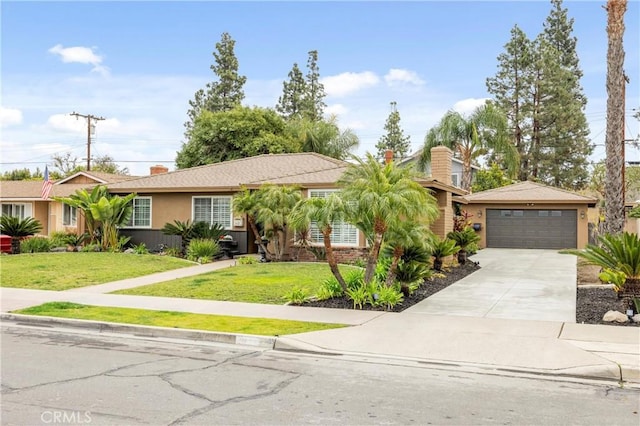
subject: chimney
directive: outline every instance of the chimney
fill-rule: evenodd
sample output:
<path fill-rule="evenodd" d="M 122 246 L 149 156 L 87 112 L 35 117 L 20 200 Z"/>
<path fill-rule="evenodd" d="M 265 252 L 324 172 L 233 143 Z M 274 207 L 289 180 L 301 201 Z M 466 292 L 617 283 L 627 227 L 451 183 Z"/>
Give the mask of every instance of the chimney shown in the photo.
<path fill-rule="evenodd" d="M 385 152 L 384 156 L 385 164 L 390 164 L 393 160 L 393 151 L 389 149 L 388 148 Z"/>
<path fill-rule="evenodd" d="M 154 175 L 166 173 L 170 170 L 168 168 L 162 165 L 156 165 L 150 167 L 150 175 Z"/>
<path fill-rule="evenodd" d="M 452 181 L 451 177 L 452 173 L 452 164 L 453 152 L 445 146 L 436 146 L 431 149 L 431 174 L 432 178 L 440 182 L 448 185 L 452 185 Z"/>

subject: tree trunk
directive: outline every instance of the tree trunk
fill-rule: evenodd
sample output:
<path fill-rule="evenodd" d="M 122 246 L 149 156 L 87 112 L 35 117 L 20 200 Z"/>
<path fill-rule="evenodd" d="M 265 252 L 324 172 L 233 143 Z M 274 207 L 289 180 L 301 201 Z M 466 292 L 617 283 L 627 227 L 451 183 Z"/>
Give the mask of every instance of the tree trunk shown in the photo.
<path fill-rule="evenodd" d="M 328 232 L 324 229 L 322 233 L 323 235 L 323 240 L 326 252 L 326 258 L 329 265 L 330 269 L 334 276 L 341 286 L 345 295 L 347 290 L 347 286 L 345 281 L 340 272 L 338 266 L 332 247 L 330 238 L 331 232 L 331 228 L 329 228 Z"/>
<path fill-rule="evenodd" d="M 464 249 L 462 249 L 458 251 L 457 256 L 458 262 L 460 265 L 464 265 L 466 263 L 467 257 L 467 251 Z"/>
<path fill-rule="evenodd" d="M 262 242 L 262 238 L 259 233 L 257 226 L 254 219 L 251 215 L 247 215 L 247 220 L 254 234 L 255 240 L 256 242 L 265 254 L 265 258 L 270 261 L 271 255 L 268 251 L 266 245 Z"/>
<path fill-rule="evenodd" d="M 21 240 L 21 238 L 19 237 L 12 237 L 11 240 L 11 254 L 20 254 L 21 252 L 20 246 Z"/>
<path fill-rule="evenodd" d="M 627 6 L 627 0 L 607 0 L 607 30 L 608 38 L 606 87 L 607 91 L 607 114 L 605 143 L 606 147 L 605 210 L 605 232 L 616 235 L 624 230 L 624 184 L 623 179 L 624 157 L 623 151 L 624 145 L 624 88 L 625 82 L 623 68 L 625 54 L 623 49 L 624 21 L 624 16 Z"/>
<path fill-rule="evenodd" d="M 374 275 L 381 246 L 382 244 L 383 234 L 376 231 L 374 239 L 374 244 L 373 244 L 368 257 L 367 262 L 365 273 L 364 281 L 366 284 L 370 283 Z"/>
<path fill-rule="evenodd" d="M 402 255 L 402 253 L 398 255 L 394 253 L 391 264 L 389 268 L 385 282 L 386 286 L 389 287 L 392 285 L 396 277 L 397 266 Z"/>

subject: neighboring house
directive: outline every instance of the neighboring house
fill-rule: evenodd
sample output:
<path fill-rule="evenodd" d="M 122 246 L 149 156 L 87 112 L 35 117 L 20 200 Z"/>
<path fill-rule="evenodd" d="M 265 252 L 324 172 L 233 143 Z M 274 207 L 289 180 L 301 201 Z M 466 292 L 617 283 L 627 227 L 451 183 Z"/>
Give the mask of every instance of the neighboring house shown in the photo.
<path fill-rule="evenodd" d="M 482 238 L 479 244 L 480 248 L 521 248 L 548 249 L 583 248 L 588 242 L 589 236 L 587 211 L 597 203 L 596 199 L 568 191 L 528 181 L 518 183 L 457 198 L 464 205 L 462 209 L 472 216 L 470 220 L 479 228 L 479 234 Z"/>
<path fill-rule="evenodd" d="M 233 214 L 232 197 L 244 186 L 250 189 L 258 189 L 262 184 L 294 185 L 301 188 L 304 197 L 315 196 L 324 196 L 337 189 L 336 183 L 350 163 L 313 153 L 262 155 L 175 171 L 161 173 L 108 185 L 110 193 L 123 195 L 135 192 L 133 219 L 129 226 L 122 230 L 123 234 L 130 236 L 133 243 L 145 243 L 150 249 L 161 244 L 175 244 L 175 240 L 162 234 L 161 229 L 166 223 L 189 220 L 221 224 L 238 244 L 237 250 L 241 253 L 252 253 L 257 251 L 253 235 L 247 224 L 246 217 Z M 451 151 L 443 147 L 434 150 L 434 175 L 441 179 L 424 179 L 419 182 L 425 187 L 431 189 L 438 202 L 441 215 L 433 226 L 433 231 L 442 236 L 452 229 L 453 219 L 453 195 L 465 195 L 466 192 L 450 185 L 451 169 Z M 335 225 L 332 239 L 341 261 L 359 256 L 366 245 L 365 237 L 351 225 L 344 223 Z M 312 232 L 313 244 L 322 245 L 321 234 Z"/>
<path fill-rule="evenodd" d="M 53 232 L 68 232 L 80 234 L 84 232 L 84 225 L 82 217 L 75 208 L 52 200 L 53 197 L 68 197 L 79 189 L 90 189 L 100 184 L 107 184 L 133 178 L 134 177 L 97 172 L 79 172 L 69 177 L 54 182 L 49 198 L 45 200 L 41 198 L 41 192 L 44 181 L 0 181 L 0 202 L 3 214 L 14 216 L 21 218 L 32 217 L 40 221 L 43 227 L 40 235 L 49 235 Z"/>
<path fill-rule="evenodd" d="M 451 180 L 450 184 L 456 187 L 461 187 L 463 168 L 463 161 L 453 156 L 451 160 L 452 165 L 451 170 Z M 425 173 L 426 176 L 432 176 L 431 164 L 433 161 L 433 157 L 431 162 L 427 163 L 423 169 L 417 167 L 418 160 L 422 153 L 422 148 L 408 157 L 401 160 L 398 164 L 407 165 L 414 165 L 421 172 Z M 478 166 L 472 165 L 472 175 L 471 182 L 473 183 L 476 174 L 480 169 Z"/>

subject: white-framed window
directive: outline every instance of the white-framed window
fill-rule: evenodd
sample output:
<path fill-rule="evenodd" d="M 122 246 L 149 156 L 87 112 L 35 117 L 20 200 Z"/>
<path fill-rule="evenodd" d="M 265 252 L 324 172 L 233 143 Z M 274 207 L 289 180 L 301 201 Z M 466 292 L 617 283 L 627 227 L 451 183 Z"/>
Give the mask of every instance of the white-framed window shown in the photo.
<path fill-rule="evenodd" d="M 226 229 L 232 229 L 233 212 L 232 207 L 232 196 L 194 196 L 192 204 L 192 219 L 193 223 L 201 221 L 210 225 L 216 223 L 218 223 Z"/>
<path fill-rule="evenodd" d="M 67 204 L 63 204 L 63 226 L 68 226 L 73 227 L 77 226 L 77 208 Z"/>
<path fill-rule="evenodd" d="M 128 223 L 125 227 L 130 228 L 151 228 L 151 211 L 152 201 L 151 197 L 137 197 L 132 200 L 132 213 Z"/>
<path fill-rule="evenodd" d="M 459 173 L 455 173 L 451 175 L 452 185 L 456 187 L 460 187 L 460 183 L 461 177 Z"/>
<path fill-rule="evenodd" d="M 2 215 L 6 215 L 21 218 L 19 219 L 24 219 L 28 217 L 32 217 L 32 205 L 29 203 L 2 203 Z"/>
<path fill-rule="evenodd" d="M 358 233 L 357 228 L 353 225 L 343 221 L 340 221 L 332 223 L 332 232 L 330 238 L 332 244 L 346 246 L 356 246 L 358 243 Z M 315 224 L 312 222 L 310 230 L 310 237 L 313 244 L 323 244 L 323 235 Z M 309 192 L 309 197 L 314 197 L 325 198 L 338 190 L 326 189 L 318 189 L 320 190 L 311 189 Z"/>

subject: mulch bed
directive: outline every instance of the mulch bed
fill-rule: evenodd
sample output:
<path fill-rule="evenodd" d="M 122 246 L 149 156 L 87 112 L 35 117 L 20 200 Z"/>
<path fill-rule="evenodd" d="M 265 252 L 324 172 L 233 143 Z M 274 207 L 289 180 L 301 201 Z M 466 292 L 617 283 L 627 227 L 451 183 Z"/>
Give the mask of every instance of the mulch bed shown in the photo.
<path fill-rule="evenodd" d="M 613 310 L 625 313 L 627 305 L 625 301 L 618 298 L 615 292 L 610 288 L 585 288 L 579 286 L 577 290 L 576 309 L 576 323 L 599 324 L 618 326 L 640 326 L 640 323 L 627 322 L 622 323 L 603 322 L 602 318 L 607 311 Z M 402 304 L 395 307 L 392 312 L 400 312 L 438 292 L 466 276 L 481 268 L 470 260 L 464 265 L 451 268 L 445 272 L 445 277 L 435 277 L 429 280 L 410 296 L 405 298 Z M 327 300 L 305 303 L 304 306 L 345 309 L 353 309 L 353 302 L 345 297 L 340 297 Z M 385 311 L 384 307 L 375 307 L 367 304 L 363 306 L 363 310 Z"/>

